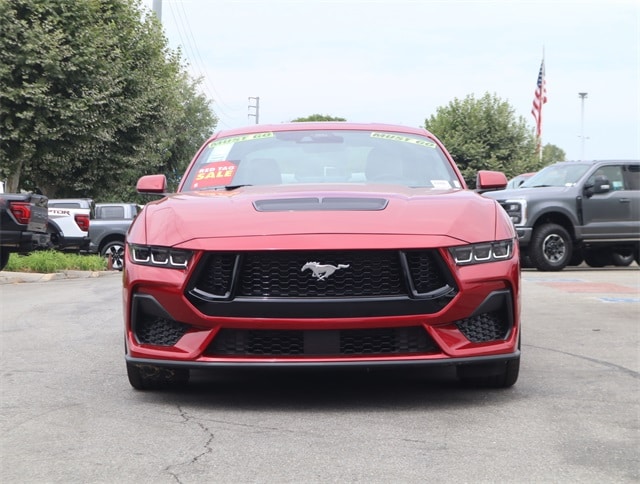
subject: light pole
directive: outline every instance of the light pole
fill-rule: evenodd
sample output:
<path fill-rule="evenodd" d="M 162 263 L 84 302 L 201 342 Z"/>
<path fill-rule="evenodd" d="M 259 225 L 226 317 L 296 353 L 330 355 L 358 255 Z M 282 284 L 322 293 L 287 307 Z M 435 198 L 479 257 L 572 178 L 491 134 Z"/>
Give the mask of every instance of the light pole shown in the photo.
<path fill-rule="evenodd" d="M 581 132 L 580 136 L 581 140 L 581 161 L 584 160 L 585 141 L 584 130 L 584 108 L 585 98 L 587 98 L 588 94 L 587 92 L 579 92 L 578 94 L 581 101 Z"/>

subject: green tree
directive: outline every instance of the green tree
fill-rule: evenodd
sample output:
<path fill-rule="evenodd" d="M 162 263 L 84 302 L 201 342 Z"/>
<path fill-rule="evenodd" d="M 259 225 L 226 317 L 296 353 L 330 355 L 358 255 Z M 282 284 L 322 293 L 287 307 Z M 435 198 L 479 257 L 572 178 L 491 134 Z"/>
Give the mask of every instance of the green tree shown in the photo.
<path fill-rule="evenodd" d="M 556 146 L 551 144 L 547 144 L 543 146 L 542 153 L 542 166 L 546 166 L 552 163 L 566 160 L 566 154 L 563 150 Z"/>
<path fill-rule="evenodd" d="M 319 122 L 326 121 L 341 122 L 345 122 L 346 120 L 345 118 L 319 114 L 314 114 L 304 117 L 300 117 L 292 120 L 292 122 Z"/>
<path fill-rule="evenodd" d="M 0 0 L 0 177 L 7 178 L 9 190 L 40 188 L 48 197 L 89 196 L 99 200 L 124 199 L 135 192 L 135 179 L 144 174 L 158 172 L 172 173 L 182 170 L 204 138 L 215 128 L 216 120 L 206 99 L 196 91 L 198 83 L 187 76 L 179 53 L 170 50 L 160 24 L 152 13 L 141 18 L 140 0 L 81 0 L 70 2 L 51 0 Z"/>
<path fill-rule="evenodd" d="M 510 104 L 494 95 L 487 93 L 478 100 L 472 94 L 461 100 L 456 98 L 445 107 L 439 107 L 436 113 L 425 120 L 425 128 L 440 138 L 458 165 L 469 186 L 474 187 L 477 170 L 495 170 L 504 172 L 509 178 L 521 173 L 536 171 L 546 164 L 536 152 L 536 142 L 523 117 L 517 117 Z M 554 156 L 563 150 L 555 149 Z M 545 147 L 549 153 L 550 148 Z"/>

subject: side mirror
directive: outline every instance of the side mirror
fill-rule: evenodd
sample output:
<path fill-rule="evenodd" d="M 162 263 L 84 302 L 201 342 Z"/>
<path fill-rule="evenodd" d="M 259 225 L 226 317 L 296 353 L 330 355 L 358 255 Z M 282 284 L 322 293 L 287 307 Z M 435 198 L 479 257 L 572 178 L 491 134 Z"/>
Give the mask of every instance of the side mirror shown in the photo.
<path fill-rule="evenodd" d="M 501 172 L 495 171 L 481 170 L 477 172 L 476 183 L 476 190 L 480 192 L 480 193 L 491 190 L 501 190 L 506 188 L 508 181 L 505 174 Z"/>
<path fill-rule="evenodd" d="M 588 198 L 595 194 L 600 194 L 609 192 L 611 189 L 611 184 L 607 177 L 603 175 L 597 175 L 592 183 L 586 184 L 584 188 L 585 194 Z"/>
<path fill-rule="evenodd" d="M 137 183 L 136 188 L 139 193 L 158 194 L 162 194 L 166 193 L 167 187 L 167 180 L 165 175 L 148 175 L 140 178 Z"/>

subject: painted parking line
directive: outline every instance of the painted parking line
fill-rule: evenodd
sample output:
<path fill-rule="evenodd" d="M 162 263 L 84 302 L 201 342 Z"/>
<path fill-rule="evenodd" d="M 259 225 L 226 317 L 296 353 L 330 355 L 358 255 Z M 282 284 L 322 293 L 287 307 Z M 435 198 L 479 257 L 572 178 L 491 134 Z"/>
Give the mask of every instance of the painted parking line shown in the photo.
<path fill-rule="evenodd" d="M 600 297 L 599 300 L 608 303 L 640 303 L 640 298 L 628 298 L 608 297 Z"/>
<path fill-rule="evenodd" d="M 549 282 L 544 285 L 554 288 L 573 293 L 603 293 L 626 294 L 638 294 L 638 289 L 631 287 L 613 283 L 600 283 L 582 282 L 578 283 L 574 282 Z"/>
<path fill-rule="evenodd" d="M 529 278 L 523 277 L 523 280 L 527 282 L 543 283 L 554 282 L 572 282 L 576 283 L 581 282 L 585 282 L 585 279 L 573 278 Z"/>

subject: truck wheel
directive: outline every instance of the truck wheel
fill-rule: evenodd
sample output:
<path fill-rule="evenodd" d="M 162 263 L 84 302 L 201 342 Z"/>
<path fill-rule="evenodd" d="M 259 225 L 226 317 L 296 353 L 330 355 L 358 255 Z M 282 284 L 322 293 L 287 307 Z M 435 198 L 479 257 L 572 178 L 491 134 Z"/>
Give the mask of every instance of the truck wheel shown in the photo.
<path fill-rule="evenodd" d="M 585 252 L 585 263 L 591 267 L 598 268 L 613 264 L 612 253 L 605 249 L 593 249 Z"/>
<path fill-rule="evenodd" d="M 47 247 L 47 249 L 57 250 L 60 242 L 60 236 L 58 232 L 53 228 L 51 227 L 47 227 L 47 232 L 49 235 L 49 241 Z"/>
<path fill-rule="evenodd" d="M 633 252 L 625 253 L 613 252 L 611 255 L 612 261 L 614 266 L 618 266 L 623 267 L 629 266 L 634 260 L 634 256 Z"/>
<path fill-rule="evenodd" d="M 106 244 L 101 251 L 101 255 L 106 258 L 111 257 L 111 267 L 115 270 L 122 271 L 124 263 L 124 253 L 125 251 L 124 242 L 120 241 L 113 241 Z"/>
<path fill-rule="evenodd" d="M 4 269 L 8 263 L 10 254 L 11 253 L 7 250 L 0 249 L 0 271 Z"/>
<path fill-rule="evenodd" d="M 540 226 L 535 229 L 533 233 L 529 248 L 529 255 L 532 263 L 539 271 L 559 271 L 566 267 L 571 260 L 572 256 L 572 241 L 570 236 L 566 229 L 559 225 L 549 223 Z"/>

